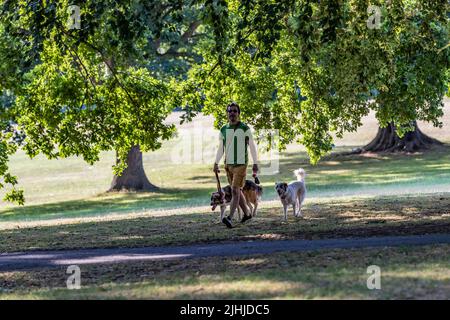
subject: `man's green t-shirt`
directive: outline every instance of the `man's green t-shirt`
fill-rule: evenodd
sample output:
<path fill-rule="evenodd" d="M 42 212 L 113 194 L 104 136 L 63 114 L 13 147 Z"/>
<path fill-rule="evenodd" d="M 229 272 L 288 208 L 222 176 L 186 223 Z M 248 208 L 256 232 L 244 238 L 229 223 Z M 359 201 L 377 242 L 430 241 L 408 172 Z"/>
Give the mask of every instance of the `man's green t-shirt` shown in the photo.
<path fill-rule="evenodd" d="M 250 128 L 246 124 L 242 122 L 238 122 L 237 124 L 233 125 L 228 124 L 223 126 L 220 130 L 221 136 L 223 140 L 224 151 L 225 157 L 225 164 L 232 166 L 244 165 L 248 165 L 248 150 L 249 136 L 251 133 Z M 233 148 L 233 153 L 230 155 L 231 150 L 228 150 L 228 148 Z M 234 143 L 229 139 L 234 138 Z M 227 159 L 230 160 L 227 164 Z M 242 152 L 244 154 L 242 157 Z"/>

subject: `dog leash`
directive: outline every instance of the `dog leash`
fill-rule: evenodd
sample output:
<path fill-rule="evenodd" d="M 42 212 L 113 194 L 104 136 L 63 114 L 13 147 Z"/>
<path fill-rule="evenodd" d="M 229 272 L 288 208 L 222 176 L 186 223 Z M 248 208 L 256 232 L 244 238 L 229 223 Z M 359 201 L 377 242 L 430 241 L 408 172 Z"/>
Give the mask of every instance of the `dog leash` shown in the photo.
<path fill-rule="evenodd" d="M 224 193 L 222 191 L 221 184 L 220 186 L 220 181 L 217 171 L 215 171 L 215 174 L 217 183 L 217 187 L 218 191 L 221 196 L 221 203 L 225 202 L 224 201 Z"/>

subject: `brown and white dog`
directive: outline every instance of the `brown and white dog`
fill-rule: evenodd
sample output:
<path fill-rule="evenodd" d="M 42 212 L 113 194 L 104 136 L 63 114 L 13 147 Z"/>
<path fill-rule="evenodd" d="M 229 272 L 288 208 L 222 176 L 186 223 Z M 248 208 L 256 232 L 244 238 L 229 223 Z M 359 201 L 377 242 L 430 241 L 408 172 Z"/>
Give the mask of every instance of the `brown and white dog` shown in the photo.
<path fill-rule="evenodd" d="M 292 182 L 288 184 L 284 182 L 279 182 L 275 184 L 275 188 L 278 194 L 283 206 L 284 214 L 284 218 L 286 222 L 287 219 L 287 214 L 288 206 L 292 204 L 293 212 L 295 217 L 302 217 L 301 207 L 304 200 L 306 196 L 306 189 L 305 178 L 306 174 L 304 169 L 300 168 L 294 171 L 294 175 L 297 177 L 297 181 Z"/>
<path fill-rule="evenodd" d="M 261 198 L 262 192 L 262 187 L 254 182 L 250 180 L 246 180 L 242 191 L 245 197 L 246 202 L 252 216 L 256 216 L 257 212 L 258 204 Z M 213 212 L 217 206 L 220 206 L 221 213 L 220 218 L 220 222 L 224 218 L 226 209 L 231 203 L 232 198 L 232 194 L 231 187 L 228 185 L 221 189 L 224 194 L 224 200 L 221 204 L 221 196 L 218 191 L 211 193 L 211 203 Z M 238 205 L 238 211 L 239 219 L 241 219 L 241 209 Z"/>

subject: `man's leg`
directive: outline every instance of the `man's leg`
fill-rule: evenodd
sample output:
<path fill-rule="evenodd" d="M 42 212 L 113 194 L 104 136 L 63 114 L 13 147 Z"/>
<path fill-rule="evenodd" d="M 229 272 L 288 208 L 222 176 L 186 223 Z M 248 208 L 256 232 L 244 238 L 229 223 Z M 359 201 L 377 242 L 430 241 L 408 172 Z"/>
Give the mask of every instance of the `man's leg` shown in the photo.
<path fill-rule="evenodd" d="M 229 217 L 221 217 L 221 221 L 229 228 L 232 228 L 231 218 L 234 213 L 234 212 L 236 209 L 237 205 L 233 205 L 234 199 L 235 198 L 233 194 L 230 206 L 230 213 Z M 227 175 L 227 179 L 230 185 L 231 186 L 232 186 L 233 176 L 232 170 L 226 165 L 225 166 L 225 170 Z"/>
<path fill-rule="evenodd" d="M 244 216 L 241 221 L 242 223 L 248 220 L 252 217 L 248 209 L 246 200 L 244 195 L 242 191 L 242 189 L 245 185 L 246 173 L 246 165 L 245 165 L 235 168 L 235 174 L 233 178 L 233 186 L 239 186 L 239 204 L 242 209 L 244 213 Z"/>
<path fill-rule="evenodd" d="M 248 200 L 247 202 L 247 206 L 249 210 L 249 214 L 253 217 L 254 216 L 253 211 L 254 213 L 254 209 L 252 205 Z"/>
<path fill-rule="evenodd" d="M 228 218 L 223 219 L 223 223 L 225 223 L 228 228 L 232 228 L 231 221 L 238 206 L 240 206 L 244 212 L 244 216 L 240 222 L 244 222 L 252 217 L 249 215 L 248 208 L 246 205 L 245 197 L 241 190 L 244 186 L 245 182 L 245 174 L 246 166 L 241 166 L 239 167 L 233 167 L 227 168 L 227 176 L 230 182 L 231 187 L 232 191 L 232 198 L 230 206 L 230 214 Z"/>
<path fill-rule="evenodd" d="M 240 190 L 239 204 L 243 211 L 244 212 L 244 216 L 246 216 L 250 215 L 245 197 L 241 189 Z"/>
<path fill-rule="evenodd" d="M 230 206 L 230 213 L 229 218 L 232 219 L 237 208 L 240 202 L 240 199 L 241 191 L 239 187 L 232 186 L 232 198 Z M 244 211 L 244 216 L 246 213 L 246 211 Z M 244 200 L 245 202 L 245 199 Z"/>
<path fill-rule="evenodd" d="M 253 213 L 252 211 L 252 216 L 254 216 L 254 218 L 257 214 L 258 205 L 258 201 L 256 201 L 255 205 L 254 203 Z"/>

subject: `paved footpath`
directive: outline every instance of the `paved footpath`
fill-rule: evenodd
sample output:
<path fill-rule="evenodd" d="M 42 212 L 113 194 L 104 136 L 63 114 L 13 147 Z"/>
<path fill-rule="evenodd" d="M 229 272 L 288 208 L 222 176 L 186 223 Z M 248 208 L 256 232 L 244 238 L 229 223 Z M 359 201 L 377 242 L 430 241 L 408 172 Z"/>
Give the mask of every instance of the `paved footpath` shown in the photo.
<path fill-rule="evenodd" d="M 431 234 L 427 235 L 399 236 L 359 238 L 329 239 L 317 240 L 291 240 L 235 242 L 199 245 L 131 248 L 84 249 L 74 250 L 39 251 L 20 253 L 6 253 L 0 254 L 0 271 L 11 271 L 70 265 L 117 263 L 125 262 L 140 261 L 170 260 L 218 256 L 230 256 L 260 254 L 267 254 L 277 252 L 295 251 L 296 252 L 326 249 L 376 247 L 405 246 L 440 244 L 450 244 L 450 234 Z"/>

